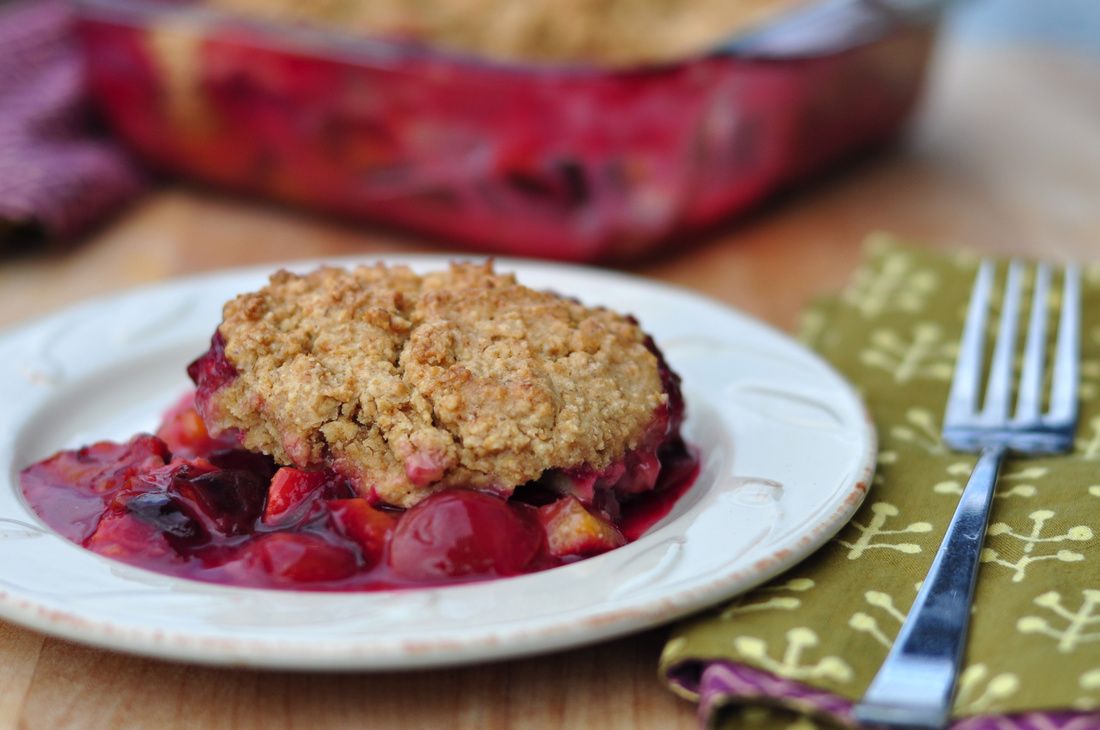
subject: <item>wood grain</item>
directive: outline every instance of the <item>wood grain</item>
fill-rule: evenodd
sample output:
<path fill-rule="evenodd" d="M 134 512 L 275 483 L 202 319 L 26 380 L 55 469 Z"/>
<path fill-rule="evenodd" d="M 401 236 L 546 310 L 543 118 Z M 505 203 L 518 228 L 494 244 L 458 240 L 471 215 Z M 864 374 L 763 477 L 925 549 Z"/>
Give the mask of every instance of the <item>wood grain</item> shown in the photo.
<path fill-rule="evenodd" d="M 255 728 L 259 730 L 329 727 L 450 727 L 460 730 L 513 727 L 640 727 L 653 720 L 670 729 L 695 726 L 686 705 L 659 688 L 653 670 L 662 640 L 661 632 L 651 632 L 589 650 L 574 651 L 542 658 L 492 664 L 474 669 L 378 674 L 314 674 L 202 668 L 135 658 L 48 639 L 38 659 L 33 685 L 22 701 L 23 717 L 30 727 L 159 728 L 171 730 L 190 728 Z M 596 697 L 613 697 L 625 690 L 635 697 L 628 703 L 594 701 Z M 637 667 L 647 668 L 646 682 L 637 687 Z"/>
<path fill-rule="evenodd" d="M 1100 63 L 1035 51 L 946 48 L 938 61 L 928 101 L 905 141 L 897 149 L 774 203 L 749 218 L 666 255 L 630 266 L 637 273 L 699 290 L 787 329 L 810 298 L 842 286 L 859 258 L 859 242 L 868 232 L 885 229 L 938 248 L 966 244 L 983 251 L 1093 260 L 1100 254 Z M 194 667 L 129 657 L 79 646 L 0 623 L 0 728 L 339 728 L 352 726 L 492 728 L 515 727 L 685 728 L 694 726 L 694 709 L 662 688 L 654 672 L 664 630 L 541 658 L 419 673 L 361 674 L 276 673 Z M 327 255 L 443 250 L 426 241 L 350 226 L 208 192 L 170 186 L 147 197 L 119 219 L 70 250 L 0 261 L 0 325 L 16 323 L 84 298 L 123 287 L 228 266 Z"/>

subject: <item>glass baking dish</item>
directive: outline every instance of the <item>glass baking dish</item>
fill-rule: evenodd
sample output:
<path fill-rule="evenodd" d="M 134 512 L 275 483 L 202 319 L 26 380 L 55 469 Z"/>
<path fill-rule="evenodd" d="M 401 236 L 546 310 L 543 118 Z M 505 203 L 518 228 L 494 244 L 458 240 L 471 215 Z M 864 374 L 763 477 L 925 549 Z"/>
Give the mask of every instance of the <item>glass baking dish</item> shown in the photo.
<path fill-rule="evenodd" d="M 90 86 L 112 128 L 141 156 L 158 169 L 326 211 L 437 235 L 486 251 L 569 260 L 626 259 L 655 249 L 749 207 L 771 193 L 894 135 L 915 103 L 928 59 L 940 3 L 933 0 L 842 0 L 815 3 L 734 38 L 709 53 L 671 64 L 625 69 L 495 62 L 409 44 L 229 17 L 187 2 L 159 0 L 81 0 L 78 18 Z"/>

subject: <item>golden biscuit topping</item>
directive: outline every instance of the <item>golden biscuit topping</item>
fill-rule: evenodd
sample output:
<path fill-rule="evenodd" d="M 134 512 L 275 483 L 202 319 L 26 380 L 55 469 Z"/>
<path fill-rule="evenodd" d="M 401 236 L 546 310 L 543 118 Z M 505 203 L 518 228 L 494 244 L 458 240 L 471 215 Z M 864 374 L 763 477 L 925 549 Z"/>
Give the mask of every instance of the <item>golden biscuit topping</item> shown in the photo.
<path fill-rule="evenodd" d="M 762 25 L 787 12 L 807 4 L 807 0 L 317 0 L 307 3 L 290 0 L 205 0 L 205 5 L 244 16 L 333 27 L 348 32 L 416 40 L 447 49 L 499 59 L 544 62 L 592 62 L 618 66 L 674 61 L 708 51 L 739 31 Z"/>
<path fill-rule="evenodd" d="M 447 486 L 492 489 L 504 494 L 550 470 L 576 467 L 605 468 L 639 445 L 667 398 L 656 359 L 638 325 L 627 317 L 523 286 L 488 264 L 453 264 L 449 270 L 420 276 L 404 267 L 323 268 L 303 276 L 281 271 L 261 290 L 239 296 L 226 305 L 219 333 L 224 342 L 224 355 L 237 374 L 199 403 L 212 431 L 238 430 L 246 448 L 270 454 L 280 463 L 306 468 L 330 466 L 348 477 L 365 496 L 405 508 Z"/>

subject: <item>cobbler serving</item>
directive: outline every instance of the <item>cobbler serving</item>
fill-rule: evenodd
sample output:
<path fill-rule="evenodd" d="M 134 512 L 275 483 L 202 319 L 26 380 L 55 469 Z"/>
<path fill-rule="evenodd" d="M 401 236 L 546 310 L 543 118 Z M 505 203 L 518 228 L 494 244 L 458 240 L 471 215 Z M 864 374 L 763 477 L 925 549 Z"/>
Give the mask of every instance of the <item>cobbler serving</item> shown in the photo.
<path fill-rule="evenodd" d="M 524 286 L 487 264 L 454 264 L 446 271 L 419 275 L 404 267 L 322 268 L 304 275 L 280 271 L 261 289 L 228 301 L 209 349 L 187 369 L 197 388 L 168 413 L 155 436 L 141 435 L 124 444 L 105 442 L 54 455 L 23 470 L 23 494 L 42 518 L 65 537 L 95 552 L 162 572 L 232 585 L 340 590 L 365 590 L 448 583 L 535 572 L 619 547 L 657 521 L 694 479 L 698 463 L 679 435 L 684 409 L 678 379 L 635 319 Z"/>

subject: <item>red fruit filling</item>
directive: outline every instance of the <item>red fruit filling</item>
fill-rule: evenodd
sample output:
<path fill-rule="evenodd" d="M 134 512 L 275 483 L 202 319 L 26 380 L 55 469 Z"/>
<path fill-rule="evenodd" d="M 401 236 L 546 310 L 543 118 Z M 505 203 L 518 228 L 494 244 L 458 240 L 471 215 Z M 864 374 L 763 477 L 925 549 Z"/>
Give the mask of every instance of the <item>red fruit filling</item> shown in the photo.
<path fill-rule="evenodd" d="M 548 539 L 547 547 L 550 554 L 557 558 L 565 558 L 571 556 L 586 556 L 601 553 L 624 544 L 626 540 L 615 526 L 591 513 L 579 501 L 572 497 L 565 497 L 552 503 L 538 508 L 538 519 Z"/>
<path fill-rule="evenodd" d="M 320 471 L 305 471 L 290 467 L 284 467 L 276 471 L 270 482 L 267 493 L 267 500 L 263 510 L 262 523 L 269 527 L 278 527 L 305 521 L 324 512 L 322 500 L 354 496 L 353 490 L 343 482 L 334 478 L 330 472 Z"/>
<path fill-rule="evenodd" d="M 364 498 L 329 500 L 327 504 L 332 523 L 337 533 L 353 541 L 359 548 L 363 564 L 367 568 L 373 567 L 382 561 L 398 520 L 397 514 L 372 507 Z"/>
<path fill-rule="evenodd" d="M 300 584 L 339 582 L 351 578 L 357 571 L 359 562 L 352 547 L 336 544 L 317 534 L 278 532 L 261 536 L 247 547 L 251 558 L 255 559 L 264 573 L 277 583 Z"/>
<path fill-rule="evenodd" d="M 493 495 L 469 490 L 445 490 L 429 497 L 407 511 L 397 523 L 391 543 L 389 565 L 397 574 L 419 581 L 435 581 L 468 576 L 507 576 L 523 573 L 539 554 L 545 540 L 544 534 L 535 521 L 524 512 L 523 505 L 509 503 Z"/>
<path fill-rule="evenodd" d="M 138 436 L 125 444 L 102 442 L 73 451 L 64 451 L 24 469 L 21 474 L 21 486 L 27 500 L 51 527 L 71 541 L 83 544 L 96 530 L 106 507 L 117 492 L 132 487 L 138 478 L 164 465 L 169 457 L 169 451 L 163 442 L 153 436 Z"/>
<path fill-rule="evenodd" d="M 187 373 L 196 386 L 196 391 L 193 399 L 197 414 L 204 415 L 212 394 L 221 387 L 238 376 L 236 369 L 226 356 L 224 349 L 225 343 L 220 331 L 216 330 L 211 340 L 211 345 L 207 352 L 191 363 L 187 368 Z"/>
<path fill-rule="evenodd" d="M 234 436 L 210 437 L 189 396 L 167 412 L 156 436 L 140 435 L 123 444 L 104 442 L 54 455 L 23 470 L 20 483 L 27 500 L 45 522 L 68 539 L 102 555 L 167 574 L 229 585 L 317 590 L 374 590 L 455 583 L 521 574 L 557 566 L 616 548 L 635 538 L 667 512 L 695 479 L 699 463 L 678 436 L 683 410 L 676 377 L 660 362 L 671 398 L 639 446 L 618 463 L 599 472 L 584 468 L 557 470 L 517 490 L 511 499 L 473 490 L 449 489 L 436 493 L 405 512 L 374 505 L 354 493 L 345 479 L 331 469 L 312 471 L 276 466 L 269 457 L 240 449 Z M 199 387 L 194 403 L 236 375 L 215 337 L 210 351 L 189 368 Z"/>
<path fill-rule="evenodd" d="M 192 457 L 224 449 L 238 449 L 240 445 L 234 434 L 224 434 L 218 437 L 210 436 L 202 419 L 195 408 L 195 396 L 190 393 L 183 397 L 165 413 L 156 435 L 175 456 Z"/>

